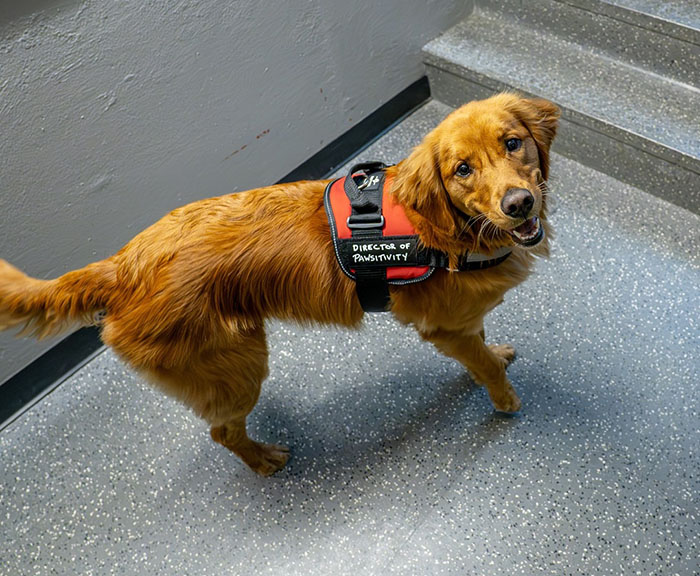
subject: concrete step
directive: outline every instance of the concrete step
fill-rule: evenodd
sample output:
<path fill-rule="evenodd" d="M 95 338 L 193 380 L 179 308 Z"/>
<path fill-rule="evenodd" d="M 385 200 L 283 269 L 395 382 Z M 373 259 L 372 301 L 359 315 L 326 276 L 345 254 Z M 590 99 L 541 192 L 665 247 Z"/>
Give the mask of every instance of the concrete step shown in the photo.
<path fill-rule="evenodd" d="M 561 131 L 555 147 L 558 152 L 691 210 L 700 211 L 700 89 L 613 58 L 589 47 L 567 40 L 549 30 L 557 26 L 535 26 L 531 20 L 516 18 L 515 8 L 497 13 L 480 6 L 468 18 L 425 46 L 424 55 L 433 94 L 437 99 L 454 106 L 472 98 L 482 98 L 501 90 L 513 90 L 550 99 L 562 107 L 563 117 Z"/>
<path fill-rule="evenodd" d="M 700 1 L 678 0 L 674 2 L 664 2 L 657 0 L 538 0 L 530 2 L 491 0 L 477 0 L 480 9 L 488 10 L 518 22 L 522 26 L 540 30 L 577 44 L 591 51 L 670 78 L 700 88 Z"/>
<path fill-rule="evenodd" d="M 647 28 L 661 32 L 669 36 L 689 41 L 696 44 L 700 44 L 700 3 L 696 0 L 565 0 L 570 3 L 632 23 Z"/>

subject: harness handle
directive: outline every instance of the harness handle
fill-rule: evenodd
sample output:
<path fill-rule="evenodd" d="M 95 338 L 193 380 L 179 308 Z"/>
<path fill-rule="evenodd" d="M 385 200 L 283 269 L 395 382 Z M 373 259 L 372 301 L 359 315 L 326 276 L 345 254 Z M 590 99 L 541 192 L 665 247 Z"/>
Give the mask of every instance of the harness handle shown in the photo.
<path fill-rule="evenodd" d="M 361 191 L 369 184 L 369 177 L 373 172 L 384 171 L 388 166 L 381 162 L 367 162 L 353 165 L 350 169 L 344 183 L 344 189 L 347 196 L 355 213 L 373 213 L 380 212 L 380 207 Z M 358 172 L 365 172 L 365 181 L 359 187 L 352 175 Z"/>
<path fill-rule="evenodd" d="M 344 182 L 344 191 L 351 204 L 351 214 L 347 221 L 347 226 L 351 231 L 353 240 L 367 240 L 374 239 L 378 240 L 382 238 L 385 221 L 382 211 L 382 200 L 384 176 L 383 171 L 387 166 L 379 161 L 352 165 Z M 356 290 L 362 308 L 366 311 L 379 311 L 386 310 L 390 300 L 386 272 L 386 268 L 357 268 L 355 272 Z M 358 185 L 353 176 L 356 172 L 364 172 L 366 178 Z"/>

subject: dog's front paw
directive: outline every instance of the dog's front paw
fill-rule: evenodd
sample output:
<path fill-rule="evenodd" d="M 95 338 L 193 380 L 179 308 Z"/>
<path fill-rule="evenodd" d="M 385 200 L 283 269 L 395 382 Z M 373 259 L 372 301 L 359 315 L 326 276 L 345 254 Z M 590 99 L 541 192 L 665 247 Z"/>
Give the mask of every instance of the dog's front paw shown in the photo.
<path fill-rule="evenodd" d="M 506 385 L 495 390 L 492 388 L 487 389 L 495 410 L 506 413 L 515 413 L 519 411 L 521 407 L 521 402 L 517 394 L 511 385 L 506 382 Z"/>
<path fill-rule="evenodd" d="M 509 344 L 505 344 L 497 345 L 493 344 L 489 345 L 489 349 L 497 356 L 504 361 L 506 367 L 510 365 L 515 358 L 516 354 L 515 348 Z"/>
<path fill-rule="evenodd" d="M 255 472 L 263 476 L 269 476 L 282 469 L 286 464 L 289 458 L 289 450 L 286 446 L 256 443 L 258 448 L 258 454 L 247 463 Z"/>

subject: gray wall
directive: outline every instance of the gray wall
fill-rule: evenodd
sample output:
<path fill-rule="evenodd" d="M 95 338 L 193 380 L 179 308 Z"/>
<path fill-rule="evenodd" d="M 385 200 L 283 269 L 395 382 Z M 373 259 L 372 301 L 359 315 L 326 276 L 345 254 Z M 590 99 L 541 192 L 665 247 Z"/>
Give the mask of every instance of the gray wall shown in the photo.
<path fill-rule="evenodd" d="M 472 0 L 296 0 L 186 1 L 102 0 L 1 0 L 0 11 L 0 256 L 38 277 L 53 277 L 113 253 L 134 235 L 174 207 L 192 200 L 273 183 L 423 75 L 420 47 L 470 12 Z M 2 334 L 0 338 L 0 383 L 13 375 L 56 341 L 36 343 Z"/>

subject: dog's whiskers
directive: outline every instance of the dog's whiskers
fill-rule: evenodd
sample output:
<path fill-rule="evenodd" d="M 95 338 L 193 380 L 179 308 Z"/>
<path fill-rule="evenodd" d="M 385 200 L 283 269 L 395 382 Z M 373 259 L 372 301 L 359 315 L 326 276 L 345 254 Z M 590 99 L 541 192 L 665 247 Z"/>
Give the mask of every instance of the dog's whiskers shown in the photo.
<path fill-rule="evenodd" d="M 469 221 L 465 221 L 465 224 L 463 225 L 459 234 L 460 238 L 464 232 L 468 230 L 471 230 L 474 225 L 478 223 L 487 217 L 483 214 L 480 214 L 475 217 L 471 218 Z"/>
<path fill-rule="evenodd" d="M 476 243 L 476 249 L 478 250 L 481 245 L 482 239 L 482 235 L 484 240 L 489 239 L 494 239 L 499 231 L 499 229 L 489 217 L 490 213 L 483 213 L 478 216 L 483 218 L 483 223 L 481 227 L 477 236 Z"/>

